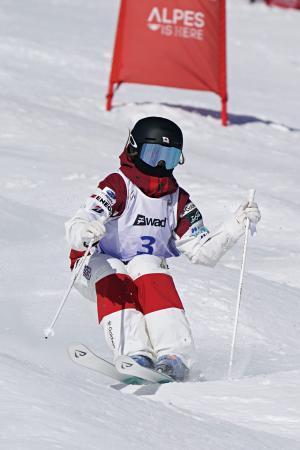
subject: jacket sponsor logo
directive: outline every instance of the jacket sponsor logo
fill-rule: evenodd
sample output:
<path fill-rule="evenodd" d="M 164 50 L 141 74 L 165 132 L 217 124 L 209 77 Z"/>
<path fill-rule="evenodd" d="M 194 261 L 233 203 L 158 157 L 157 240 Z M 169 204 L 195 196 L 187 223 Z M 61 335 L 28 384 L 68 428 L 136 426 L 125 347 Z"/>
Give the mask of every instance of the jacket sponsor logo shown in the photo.
<path fill-rule="evenodd" d="M 200 11 L 186 10 L 178 8 L 166 7 L 162 7 L 154 6 L 152 9 L 148 17 L 147 24 L 148 28 L 152 31 L 157 32 L 167 37 L 171 37 L 172 36 L 187 39 L 192 39 L 201 40 L 204 38 L 205 14 Z"/>
<path fill-rule="evenodd" d="M 195 236 L 200 236 L 200 240 L 209 234 L 209 230 L 204 226 L 195 226 L 191 228 L 191 236 L 197 237 Z"/>
<path fill-rule="evenodd" d="M 92 271 L 91 267 L 87 265 L 85 265 L 83 271 L 83 276 L 88 280 L 92 279 L 91 278 L 91 275 Z"/>
<path fill-rule="evenodd" d="M 195 203 L 190 202 L 186 204 L 181 214 L 180 215 L 181 219 L 182 218 L 190 212 L 196 209 L 197 209 L 195 205 L 193 204 Z"/>
<path fill-rule="evenodd" d="M 116 202 L 116 195 L 115 191 L 114 191 L 110 188 L 108 187 L 104 187 L 102 191 L 103 191 L 108 198 L 108 199 L 112 204 L 113 206 Z"/>
<path fill-rule="evenodd" d="M 112 212 L 112 207 L 111 202 L 110 202 L 106 199 L 99 195 L 95 194 L 94 194 L 90 197 L 93 198 L 100 204 L 95 206 L 95 210 L 100 207 L 101 209 L 101 207 L 105 209 L 110 213 Z"/>
<path fill-rule="evenodd" d="M 166 217 L 165 219 L 151 218 L 147 218 L 146 216 L 139 214 L 138 214 L 133 225 L 136 226 L 146 226 L 148 225 L 156 227 L 165 227 L 166 225 Z"/>
<path fill-rule="evenodd" d="M 96 207 L 92 208 L 92 212 L 93 211 L 99 214 L 103 212 L 104 211 L 102 207 L 98 206 L 94 206 Z"/>
<path fill-rule="evenodd" d="M 202 216 L 199 210 L 197 209 L 192 210 L 192 211 L 185 215 L 185 217 L 190 223 L 192 225 L 197 222 L 201 220 L 202 218 Z"/>

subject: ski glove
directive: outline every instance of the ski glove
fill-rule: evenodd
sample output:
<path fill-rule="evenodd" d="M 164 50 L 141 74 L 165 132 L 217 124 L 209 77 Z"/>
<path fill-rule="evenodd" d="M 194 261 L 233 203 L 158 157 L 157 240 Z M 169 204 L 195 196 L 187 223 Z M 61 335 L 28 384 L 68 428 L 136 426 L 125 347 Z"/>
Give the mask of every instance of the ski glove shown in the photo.
<path fill-rule="evenodd" d="M 82 243 L 84 247 L 88 247 L 88 246 L 92 239 L 95 243 L 99 241 L 104 235 L 106 231 L 105 226 L 102 222 L 98 220 L 93 220 L 95 221 L 88 222 L 82 225 L 80 232 L 80 235 Z"/>
<path fill-rule="evenodd" d="M 249 220 L 251 223 L 256 224 L 260 221 L 261 217 L 261 215 L 258 206 L 256 202 L 251 202 L 247 201 L 247 202 L 241 205 L 237 210 L 235 214 L 236 219 L 238 223 L 245 225 L 246 225 L 246 219 L 250 219 Z"/>

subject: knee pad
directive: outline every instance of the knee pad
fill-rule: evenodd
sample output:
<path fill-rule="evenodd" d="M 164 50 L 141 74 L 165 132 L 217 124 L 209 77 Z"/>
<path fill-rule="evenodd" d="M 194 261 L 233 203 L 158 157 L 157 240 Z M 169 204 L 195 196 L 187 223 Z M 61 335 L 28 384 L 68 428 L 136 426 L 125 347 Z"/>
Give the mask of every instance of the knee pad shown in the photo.
<path fill-rule="evenodd" d="M 168 274 L 168 268 L 166 263 L 164 259 L 160 257 L 152 255 L 142 254 L 144 255 L 137 255 L 128 263 L 127 267 L 127 271 L 131 278 L 135 280 L 136 279 L 143 275 L 150 274 L 159 273 Z"/>

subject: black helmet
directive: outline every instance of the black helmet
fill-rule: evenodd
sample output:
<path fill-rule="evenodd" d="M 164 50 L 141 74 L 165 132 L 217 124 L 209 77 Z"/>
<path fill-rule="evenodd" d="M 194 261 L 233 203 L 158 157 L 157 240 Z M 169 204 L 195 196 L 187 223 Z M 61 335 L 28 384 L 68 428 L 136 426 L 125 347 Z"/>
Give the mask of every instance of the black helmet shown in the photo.
<path fill-rule="evenodd" d="M 178 163 L 183 162 L 182 147 L 183 149 L 183 137 L 181 129 L 175 123 L 168 119 L 160 117 L 147 117 L 138 121 L 132 129 L 128 140 L 127 151 L 133 162 L 141 171 L 150 175 L 162 177 L 167 176 L 171 176 L 174 168 Z M 152 159 L 150 157 L 151 153 L 152 151 Z"/>

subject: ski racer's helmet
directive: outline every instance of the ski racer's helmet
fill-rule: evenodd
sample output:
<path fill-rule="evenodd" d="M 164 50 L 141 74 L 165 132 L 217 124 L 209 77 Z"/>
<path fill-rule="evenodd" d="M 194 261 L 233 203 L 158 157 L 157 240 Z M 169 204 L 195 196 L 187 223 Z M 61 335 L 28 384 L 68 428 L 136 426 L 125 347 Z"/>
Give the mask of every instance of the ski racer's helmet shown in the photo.
<path fill-rule="evenodd" d="M 130 132 L 126 148 L 128 155 L 135 165 L 143 172 L 149 175 L 161 177 L 171 176 L 174 168 L 179 164 L 183 164 L 184 160 L 182 152 L 183 144 L 183 137 L 181 129 L 175 123 L 168 119 L 161 117 L 145 117 L 137 122 Z"/>

